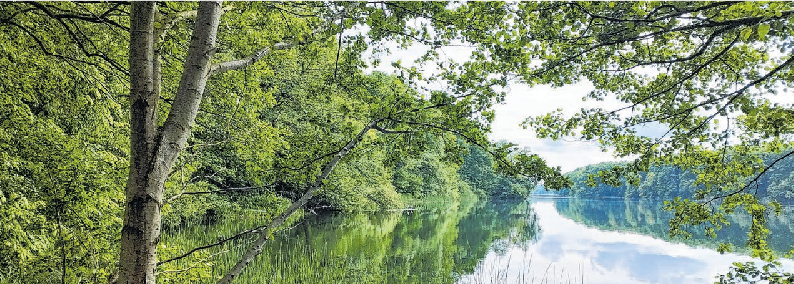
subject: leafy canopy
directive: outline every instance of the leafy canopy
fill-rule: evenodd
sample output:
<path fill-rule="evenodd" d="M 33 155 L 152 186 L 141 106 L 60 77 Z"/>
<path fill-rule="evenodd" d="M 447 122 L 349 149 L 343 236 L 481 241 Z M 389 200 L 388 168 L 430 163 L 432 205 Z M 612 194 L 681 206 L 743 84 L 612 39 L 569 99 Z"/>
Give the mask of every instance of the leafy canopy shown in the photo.
<path fill-rule="evenodd" d="M 513 6 L 517 16 L 500 27 L 504 44 L 494 44 L 488 50 L 495 63 L 531 84 L 549 84 L 560 86 L 586 80 L 596 88 L 582 99 L 599 101 L 614 97 L 622 104 L 612 109 L 584 108 L 569 118 L 558 112 L 528 118 L 523 125 L 532 129 L 542 138 L 573 137 L 599 141 L 603 147 L 611 147 L 620 157 L 638 157 L 633 163 L 598 173 L 599 180 L 617 184 L 623 179 L 635 185 L 640 181 L 635 173 L 648 170 L 653 164 L 668 164 L 694 171 L 698 188 L 693 199 L 671 201 L 668 208 L 677 212 L 671 233 L 678 234 L 678 225 L 707 223 L 706 229 L 720 226 L 724 221 L 724 214 L 738 209 L 751 213 L 756 225 L 749 232 L 754 255 L 767 259 L 773 258 L 763 238 L 769 233 L 763 224 L 765 219 L 777 206 L 777 202 L 761 202 L 752 192 L 759 177 L 792 154 L 791 109 L 777 94 L 786 94 L 794 81 L 791 57 L 794 7 L 788 2 L 558 2 L 554 3 L 519 3 Z M 648 125 L 661 128 L 664 134 L 652 137 L 642 135 L 637 128 Z M 781 153 L 778 160 L 763 160 L 760 154 L 769 152 Z"/>

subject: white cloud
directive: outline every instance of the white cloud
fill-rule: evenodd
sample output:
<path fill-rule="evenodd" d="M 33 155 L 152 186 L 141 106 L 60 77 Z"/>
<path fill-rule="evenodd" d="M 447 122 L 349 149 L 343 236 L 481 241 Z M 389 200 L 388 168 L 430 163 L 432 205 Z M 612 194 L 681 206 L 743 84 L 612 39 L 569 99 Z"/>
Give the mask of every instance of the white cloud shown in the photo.
<path fill-rule="evenodd" d="M 588 81 L 580 83 L 558 88 L 543 85 L 530 87 L 524 84 L 513 83 L 508 86 L 508 94 L 503 104 L 495 106 L 496 117 L 489 138 L 493 141 L 506 140 L 517 144 L 521 147 L 529 147 L 532 151 L 545 159 L 548 165 L 561 167 L 563 172 L 571 171 L 579 167 L 601 162 L 618 160 L 609 152 L 602 152 L 597 143 L 582 141 L 554 141 L 536 138 L 534 131 L 521 128 L 520 123 L 528 117 L 541 115 L 561 108 L 566 116 L 572 115 L 584 107 L 602 107 L 606 109 L 617 109 L 621 104 L 614 99 L 601 102 L 587 101 L 581 99 L 594 88 Z M 398 48 L 394 43 L 389 43 L 391 54 L 377 54 L 382 63 L 376 67 L 370 67 L 367 72 L 378 71 L 389 73 L 396 72 L 391 63 L 399 60 L 405 66 L 414 66 L 413 61 L 426 52 L 429 48 L 419 43 L 405 50 Z M 457 62 L 463 62 L 471 56 L 472 47 L 463 46 L 442 47 L 440 54 L 443 59 L 453 59 Z M 415 66 L 427 75 L 438 71 L 433 63 L 426 66 Z M 432 86 L 419 83 L 423 86 L 433 89 L 444 88 L 436 84 Z M 372 50 L 369 50 L 364 58 L 370 58 Z"/>
<path fill-rule="evenodd" d="M 521 84 L 512 84 L 504 103 L 495 107 L 496 117 L 492 127 L 491 139 L 495 141 L 506 140 L 529 148 L 547 161 L 549 166 L 560 166 L 564 173 L 586 165 L 602 162 L 616 160 L 610 152 L 603 152 L 596 142 L 563 140 L 557 141 L 536 138 L 533 129 L 523 129 L 520 125 L 526 118 L 541 115 L 561 108 L 566 116 L 570 116 L 577 112 L 584 107 L 602 107 L 606 109 L 614 109 L 621 105 L 616 101 L 606 101 L 602 102 L 582 101 L 582 98 L 594 87 L 588 82 L 581 82 L 577 84 L 556 88 L 544 85 L 531 87 Z"/>

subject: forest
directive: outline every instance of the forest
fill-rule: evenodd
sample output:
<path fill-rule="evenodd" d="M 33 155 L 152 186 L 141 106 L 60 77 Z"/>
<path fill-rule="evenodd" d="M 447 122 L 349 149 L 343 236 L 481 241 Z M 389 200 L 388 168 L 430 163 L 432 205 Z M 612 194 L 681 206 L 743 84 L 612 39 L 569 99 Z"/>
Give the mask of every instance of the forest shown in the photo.
<path fill-rule="evenodd" d="M 668 207 L 676 214 L 671 227 L 721 222 L 726 212 L 744 211 L 753 219 L 748 244 L 755 256 L 771 261 L 765 222 L 793 192 L 784 183 L 791 173 L 782 166 L 792 154 L 793 117 L 790 105 L 773 98 L 792 87 L 792 3 L 786 2 L 381 2 L 0 2 L 0 173 L 0 283 L 158 283 L 168 262 L 204 253 L 203 247 L 165 247 L 161 241 L 162 233 L 183 223 L 217 221 L 245 214 L 258 214 L 268 222 L 221 237 L 220 243 L 243 237 L 253 240 L 216 283 L 232 283 L 263 251 L 275 232 L 318 210 L 356 212 L 406 208 L 427 198 L 454 199 L 473 194 L 486 198 L 526 197 L 538 183 L 549 189 L 571 188 L 574 182 L 526 146 L 489 140 L 495 105 L 502 103 L 513 84 L 563 86 L 588 81 L 595 89 L 581 97 L 586 101 L 616 100 L 615 110 L 598 107 L 542 113 L 527 113 L 523 127 L 540 139 L 576 139 L 594 141 L 618 158 L 632 157 L 632 162 L 599 172 L 593 181 L 611 185 L 657 180 L 651 168 L 695 176 L 693 199 L 673 199 Z M 655 137 L 643 135 L 636 128 L 653 124 L 667 132 Z M 400 50 L 417 54 L 416 60 L 383 61 Z M 451 48 L 465 48 L 464 56 L 447 53 Z M 526 94 L 542 100 L 544 94 Z"/>
<path fill-rule="evenodd" d="M 656 165 L 649 167 L 648 172 L 639 172 L 637 182 L 633 184 L 624 179 L 620 185 L 615 186 L 596 182 L 598 176 L 628 164 L 616 162 L 606 162 L 583 167 L 564 174 L 574 183 L 571 187 L 558 190 L 547 190 L 541 186 L 534 194 L 548 194 L 581 198 L 615 198 L 665 200 L 670 200 L 677 197 L 690 199 L 695 198 L 697 193 L 704 190 L 703 185 L 696 184 L 697 176 L 695 171 L 671 165 Z M 789 189 L 794 182 L 794 163 L 788 160 L 776 164 L 775 168 L 770 168 L 766 174 L 755 180 L 750 177 L 746 178 L 745 183 L 752 183 L 752 192 L 756 197 L 765 202 L 776 201 L 784 205 L 794 205 L 794 193 Z M 762 153 L 758 154 L 767 164 L 779 158 L 782 154 L 770 153 Z"/>

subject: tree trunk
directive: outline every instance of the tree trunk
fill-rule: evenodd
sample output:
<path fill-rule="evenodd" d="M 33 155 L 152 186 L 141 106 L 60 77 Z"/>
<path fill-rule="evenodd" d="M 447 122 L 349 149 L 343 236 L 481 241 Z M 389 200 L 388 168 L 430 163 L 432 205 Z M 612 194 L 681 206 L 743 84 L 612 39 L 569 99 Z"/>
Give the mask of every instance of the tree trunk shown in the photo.
<path fill-rule="evenodd" d="M 130 169 L 127 183 L 124 220 L 121 236 L 119 283 L 155 283 L 155 274 L 157 259 L 157 246 L 160 236 L 162 198 L 165 181 L 176 159 L 186 143 L 193 125 L 208 77 L 211 59 L 214 53 L 221 8 L 220 2 L 204 2 L 200 3 L 184 69 L 174 102 L 161 131 L 157 132 L 157 102 L 159 98 L 160 70 L 155 53 L 154 40 L 155 4 L 151 2 L 134 2 L 132 6 L 130 32 L 130 86 L 131 120 Z"/>
<path fill-rule="evenodd" d="M 155 144 L 157 119 L 156 115 L 158 95 L 154 90 L 155 86 L 153 68 L 154 37 L 153 33 L 155 9 L 155 2 L 135 2 L 132 6 L 130 24 L 130 53 L 129 57 L 130 75 L 131 130 L 130 137 L 130 167 L 126 190 L 124 225 L 121 232 L 120 269 L 120 283 L 154 283 L 154 270 L 156 266 L 157 243 L 160 235 L 160 210 L 157 199 L 162 197 L 161 190 L 148 188 L 148 173 L 152 171 L 152 155 Z"/>

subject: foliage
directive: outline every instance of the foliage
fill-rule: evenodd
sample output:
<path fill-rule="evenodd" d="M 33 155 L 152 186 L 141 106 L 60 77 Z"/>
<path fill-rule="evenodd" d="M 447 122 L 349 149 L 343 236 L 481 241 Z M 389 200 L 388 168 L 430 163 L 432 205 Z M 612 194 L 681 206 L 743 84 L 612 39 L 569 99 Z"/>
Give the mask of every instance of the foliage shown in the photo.
<path fill-rule="evenodd" d="M 411 195 L 417 197 L 436 195 L 440 195 L 453 198 L 457 198 L 463 191 L 470 191 L 469 186 L 457 173 L 459 164 L 446 158 L 447 155 L 454 155 L 458 150 L 454 135 L 448 134 L 439 137 L 428 135 L 420 137 L 413 142 L 425 149 L 420 156 L 416 158 L 401 159 L 395 165 L 395 171 L 393 183 L 399 193 Z"/>
<path fill-rule="evenodd" d="M 392 169 L 385 167 L 384 162 L 385 154 L 375 149 L 376 152 L 341 165 L 330 178 L 328 184 L 320 193 L 320 202 L 326 201 L 334 210 L 349 211 L 360 211 L 364 210 L 373 211 L 377 210 L 403 208 L 403 204 L 398 193 L 392 183 Z"/>
<path fill-rule="evenodd" d="M 166 227 L 232 215 L 246 209 L 282 212 L 287 203 L 322 186 L 314 207 L 326 204 L 345 211 L 400 207 L 397 190 L 425 195 L 458 193 L 468 187 L 456 177 L 463 150 L 458 139 L 488 147 L 486 133 L 494 114 L 488 109 L 501 100 L 509 77 L 478 52 L 465 64 L 448 60 L 435 75 L 426 78 L 415 68 L 393 64 L 401 70 L 397 76 L 363 72 L 368 67 L 363 55 L 369 47 L 382 51 L 380 43 L 397 41 L 406 48 L 411 42 L 431 43 L 432 48 L 418 63 L 440 60 L 438 49 L 461 40 L 475 44 L 496 42 L 484 30 L 505 20 L 509 9 L 501 3 L 474 3 L 458 6 L 440 2 L 392 3 L 233 3 L 225 5 L 215 47 L 205 54 L 189 54 L 195 24 L 210 20 L 192 12 L 197 3 L 159 3 L 154 6 L 153 47 L 151 62 L 135 56 L 145 31 L 129 27 L 131 18 L 138 20 L 140 3 L 59 3 L 19 2 L 0 5 L 0 59 L 6 68 L 0 72 L 3 116 L 0 149 L 3 158 L 0 199 L 3 280 L 29 282 L 63 280 L 105 282 L 116 269 L 117 232 L 127 236 L 132 225 L 121 231 L 121 217 L 154 214 L 137 229 L 153 233 L 151 241 L 130 245 L 130 238 L 122 238 L 125 249 L 139 245 L 153 251 L 160 229 L 160 209 L 164 210 Z M 492 149 L 499 170 L 553 183 L 561 176 L 538 157 L 517 152 L 509 146 Z M 209 60 L 210 69 L 194 87 L 185 87 L 185 74 L 195 73 L 190 57 Z M 189 92 L 199 111 L 195 120 L 184 102 Z M 411 169 L 421 171 L 422 182 L 407 183 Z M 152 68 L 152 72 L 131 71 L 128 65 Z M 356 24 L 369 27 L 360 33 L 348 33 Z M 141 159 L 162 149 L 170 154 Z M 138 80 L 152 90 L 137 92 Z M 424 83 L 437 83 L 444 86 L 432 91 Z M 152 206 L 136 206 L 139 197 Z M 173 117 L 190 119 L 169 124 Z M 121 197 L 127 181 L 128 199 Z M 406 25 L 411 20 L 422 24 L 418 27 Z M 328 172 L 340 161 L 338 171 Z M 175 248 L 159 248 L 166 254 Z"/>
<path fill-rule="evenodd" d="M 767 232 L 763 224 L 775 207 L 775 202 L 762 202 L 753 194 L 754 182 L 777 166 L 774 162 L 765 164 L 760 154 L 771 152 L 780 153 L 781 160 L 792 154 L 788 124 L 790 106 L 776 102 L 773 95 L 785 92 L 792 85 L 791 20 L 794 15 L 790 2 L 623 2 L 561 3 L 522 3 L 515 6 L 519 14 L 514 23 L 518 33 L 506 33 L 504 41 L 516 43 L 495 56 L 511 56 L 517 52 L 525 55 L 508 67 L 528 83 L 560 86 L 587 80 L 596 88 L 583 99 L 599 101 L 615 97 L 621 104 L 613 109 L 585 108 L 568 117 L 559 112 L 528 118 L 525 124 L 543 138 L 575 137 L 588 140 L 598 140 L 602 146 L 611 148 L 621 157 L 636 155 L 637 160 L 614 171 L 605 172 L 599 177 L 602 182 L 613 184 L 635 180 L 637 172 L 646 171 L 654 164 L 669 164 L 695 173 L 695 181 L 699 186 L 694 199 L 677 202 L 671 207 L 680 217 L 672 226 L 705 222 L 716 223 L 726 211 L 743 210 L 752 215 L 757 225 L 748 232 L 760 241 L 748 243 L 765 259 L 771 258 L 762 240 Z M 643 126 L 661 127 L 662 135 L 644 136 L 638 129 Z M 720 200 L 719 206 L 701 206 Z"/>
<path fill-rule="evenodd" d="M 33 28 L 38 24 L 54 23 L 40 11 L 19 15 L 16 19 L 21 27 L 0 24 L 0 63 L 4 68 L 0 76 L 0 184 L 0 283 L 53 282 L 62 279 L 71 282 L 106 280 L 115 262 L 117 235 L 121 225 L 119 204 L 127 165 L 126 115 L 114 95 L 125 90 L 112 75 L 104 73 L 105 69 L 90 62 L 52 61 L 49 56 L 32 50 L 24 33 L 32 32 L 46 50 L 68 56 L 72 46 Z M 76 23 L 67 23 L 52 28 L 63 32 L 67 28 L 84 28 Z M 11 12 L 19 4 L 3 5 Z M 74 7 L 73 3 L 60 3 L 61 8 Z M 86 29 L 85 34 L 96 33 L 98 29 Z"/>
<path fill-rule="evenodd" d="M 717 282 L 714 284 L 733 283 L 759 283 L 782 284 L 794 283 L 794 274 L 780 271 L 778 263 L 771 262 L 759 267 L 754 262 L 748 262 L 746 263 L 734 263 L 729 272 L 724 275 L 720 275 Z"/>
<path fill-rule="evenodd" d="M 481 191 L 487 196 L 498 198 L 525 198 L 534 190 L 536 183 L 531 179 L 516 177 L 512 177 L 496 172 L 493 157 L 479 146 L 469 145 L 468 147 L 469 153 L 464 158 L 464 162 L 459 171 L 461 178 L 477 191 Z"/>

